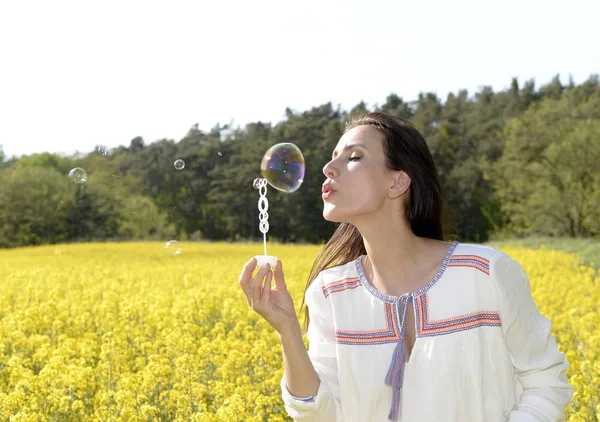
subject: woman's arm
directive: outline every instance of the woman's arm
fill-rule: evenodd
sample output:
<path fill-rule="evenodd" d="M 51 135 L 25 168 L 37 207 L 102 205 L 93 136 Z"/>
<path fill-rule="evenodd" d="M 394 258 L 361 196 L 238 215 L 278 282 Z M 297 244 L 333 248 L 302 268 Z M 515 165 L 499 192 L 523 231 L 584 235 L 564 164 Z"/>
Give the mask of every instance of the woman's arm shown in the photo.
<path fill-rule="evenodd" d="M 532 296 L 528 277 L 520 264 L 504 253 L 493 263 L 492 274 L 499 297 L 501 325 L 517 376 L 524 389 L 515 408 L 510 413 L 509 422 L 552 422 L 565 420 L 564 408 L 572 400 L 574 389 L 568 382 L 565 371 L 570 366 L 563 353 L 558 350 L 555 340 L 551 334 L 551 321 L 540 313 Z"/>
<path fill-rule="evenodd" d="M 279 335 L 280 340 L 283 350 L 284 376 L 288 391 L 293 395 L 297 397 L 307 397 L 316 396 L 320 382 L 319 377 L 310 359 L 307 351 L 305 347 L 300 326 L 297 320 L 293 326 L 289 328 L 285 335 Z"/>
<path fill-rule="evenodd" d="M 288 336 L 279 335 L 283 348 L 284 374 L 281 381 L 282 396 L 287 413 L 296 421 L 332 422 L 341 421 L 341 408 L 335 344 L 335 337 L 331 304 L 324 296 L 319 282 L 321 274 L 320 273 L 306 291 L 305 300 L 310 316 L 310 321 L 307 334 L 309 342 L 309 349 L 307 353 L 303 340 L 299 323 L 292 327 Z"/>

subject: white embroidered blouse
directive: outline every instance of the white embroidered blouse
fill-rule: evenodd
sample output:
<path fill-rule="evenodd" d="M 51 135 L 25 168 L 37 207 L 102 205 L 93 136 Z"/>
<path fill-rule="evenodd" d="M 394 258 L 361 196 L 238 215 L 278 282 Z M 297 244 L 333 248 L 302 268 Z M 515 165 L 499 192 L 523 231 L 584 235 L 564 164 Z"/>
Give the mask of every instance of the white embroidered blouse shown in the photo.
<path fill-rule="evenodd" d="M 454 241 L 450 246 L 441 266 L 431 281 L 420 290 L 398 297 L 383 294 L 370 284 L 362 268 L 362 256 L 354 261 L 322 271 L 306 290 L 305 300 L 310 314 L 308 354 L 321 381 L 314 397 L 301 398 L 292 396 L 287 388 L 284 375 L 281 380 L 282 398 L 287 412 L 295 421 L 352 422 L 381 422 L 391 420 L 410 422 L 454 422 L 507 421 L 511 422 L 560 421 L 565 420 L 564 407 L 572 400 L 574 389 L 568 382 L 565 372 L 569 363 L 551 335 L 551 321 L 540 313 L 531 295 L 528 277 L 520 264 L 505 253 L 493 247 Z M 407 363 L 405 357 L 406 306 L 413 306 L 416 338 Z"/>

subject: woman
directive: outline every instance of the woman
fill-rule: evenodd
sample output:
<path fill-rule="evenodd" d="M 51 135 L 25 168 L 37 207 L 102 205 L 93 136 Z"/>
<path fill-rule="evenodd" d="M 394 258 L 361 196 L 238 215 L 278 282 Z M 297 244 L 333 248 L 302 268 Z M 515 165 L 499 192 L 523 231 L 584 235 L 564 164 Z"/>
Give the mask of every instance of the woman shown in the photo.
<path fill-rule="evenodd" d="M 443 197 L 434 162 L 423 137 L 407 121 L 380 113 L 371 113 L 354 119 L 344 132 L 323 172 L 327 178 L 323 186 L 324 219 L 341 224 L 315 260 L 304 296 L 308 310 L 305 321 L 310 350 L 306 351 L 292 298 L 287 290 L 280 260 L 273 274 L 268 265 L 252 277 L 257 261 L 253 258 L 246 263 L 239 280 L 250 305 L 277 330 L 283 348 L 284 374 L 281 381 L 282 395 L 287 413 L 297 421 L 469 421 L 564 421 L 564 408 L 572 399 L 574 390 L 564 375 L 569 363 L 550 334 L 551 322 L 540 314 L 530 292 L 529 281 L 520 264 L 506 254 L 490 246 L 445 241 Z"/>

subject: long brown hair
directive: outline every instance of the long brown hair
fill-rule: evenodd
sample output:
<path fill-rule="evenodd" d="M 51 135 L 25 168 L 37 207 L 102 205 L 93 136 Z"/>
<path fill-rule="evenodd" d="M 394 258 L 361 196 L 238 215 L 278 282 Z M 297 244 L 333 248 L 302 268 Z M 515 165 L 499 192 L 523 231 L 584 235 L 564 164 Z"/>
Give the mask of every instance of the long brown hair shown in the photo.
<path fill-rule="evenodd" d="M 379 112 L 374 112 L 353 117 L 344 129 L 344 133 L 357 126 L 370 125 L 382 132 L 385 138 L 383 145 L 386 167 L 391 171 L 404 171 L 410 176 L 411 182 L 407 198 L 404 203 L 404 211 L 413 233 L 417 236 L 445 241 L 452 240 L 450 234 L 446 231 L 447 207 L 433 158 L 423 137 L 409 121 Z M 354 260 L 367 253 L 360 232 L 351 224 L 342 222 L 317 256 L 310 271 L 299 313 L 305 307 L 305 295 L 308 288 L 320 272 L 330 267 L 343 265 Z M 310 320 L 308 308 L 306 308 L 304 330 L 307 331 Z"/>

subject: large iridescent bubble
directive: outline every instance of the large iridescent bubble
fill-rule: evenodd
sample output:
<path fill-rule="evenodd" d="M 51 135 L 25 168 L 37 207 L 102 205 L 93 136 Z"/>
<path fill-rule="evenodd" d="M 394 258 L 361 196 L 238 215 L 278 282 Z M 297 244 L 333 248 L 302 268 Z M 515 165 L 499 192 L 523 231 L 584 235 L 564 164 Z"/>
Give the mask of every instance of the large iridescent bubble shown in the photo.
<path fill-rule="evenodd" d="M 280 191 L 290 193 L 296 191 L 302 184 L 305 173 L 305 163 L 304 158 L 299 148 L 294 143 L 280 143 L 271 147 L 265 154 L 261 163 L 261 174 L 271 186 Z"/>

